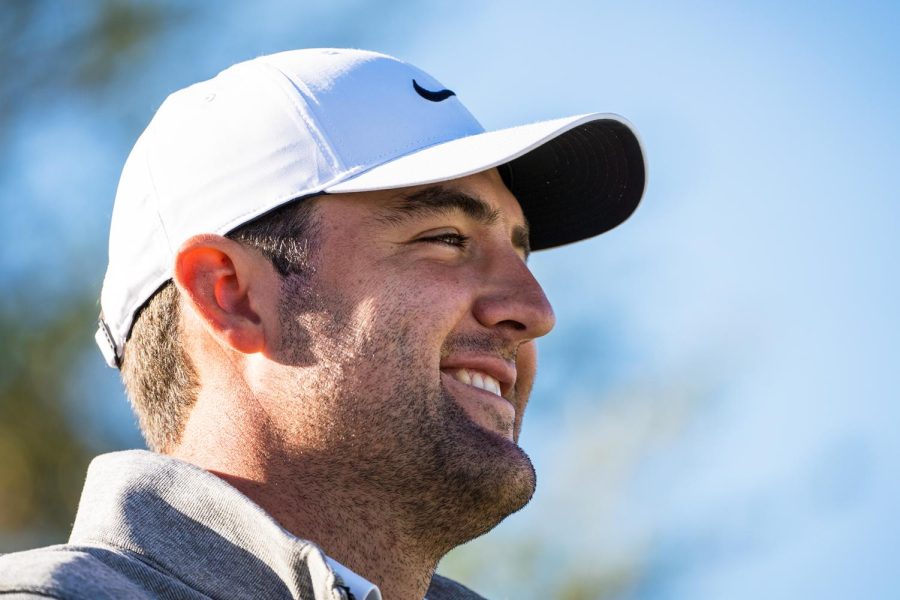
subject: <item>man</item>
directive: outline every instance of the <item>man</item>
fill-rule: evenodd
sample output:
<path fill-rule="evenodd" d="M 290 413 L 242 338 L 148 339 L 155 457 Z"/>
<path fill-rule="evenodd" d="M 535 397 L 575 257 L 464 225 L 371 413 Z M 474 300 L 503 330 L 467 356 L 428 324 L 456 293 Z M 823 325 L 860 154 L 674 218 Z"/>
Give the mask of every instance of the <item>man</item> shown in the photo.
<path fill-rule="evenodd" d="M 448 550 L 486 532 L 529 501 L 536 485 L 532 463 L 516 443 L 536 367 L 534 342 L 555 324 L 551 306 L 525 264 L 529 253 L 602 233 L 628 218 L 644 190 L 644 163 L 639 141 L 626 122 L 612 115 L 586 115 L 486 133 L 453 93 L 423 71 L 385 55 L 355 50 L 303 50 L 244 62 L 169 97 L 138 141 L 123 171 L 112 217 L 109 265 L 101 297 L 102 312 L 97 341 L 110 365 L 119 367 L 150 449 L 102 455 L 92 462 L 69 544 L 0 557 L 0 593 L 23 597 L 84 598 L 478 598 L 477 594 L 433 573 Z"/>

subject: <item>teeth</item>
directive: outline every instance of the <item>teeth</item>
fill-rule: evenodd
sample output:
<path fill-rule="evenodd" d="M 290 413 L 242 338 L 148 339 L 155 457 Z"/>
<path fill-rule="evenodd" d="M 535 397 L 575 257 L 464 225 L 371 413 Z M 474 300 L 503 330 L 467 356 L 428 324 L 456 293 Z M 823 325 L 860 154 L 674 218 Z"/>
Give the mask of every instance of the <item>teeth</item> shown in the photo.
<path fill-rule="evenodd" d="M 478 388 L 483 389 L 487 389 L 487 385 L 486 387 L 483 376 L 479 373 L 472 373 L 471 381 L 471 385 Z"/>
<path fill-rule="evenodd" d="M 495 379 L 484 373 L 467 369 L 459 369 L 453 372 L 453 376 L 461 382 L 497 395 L 501 395 L 499 382 Z"/>

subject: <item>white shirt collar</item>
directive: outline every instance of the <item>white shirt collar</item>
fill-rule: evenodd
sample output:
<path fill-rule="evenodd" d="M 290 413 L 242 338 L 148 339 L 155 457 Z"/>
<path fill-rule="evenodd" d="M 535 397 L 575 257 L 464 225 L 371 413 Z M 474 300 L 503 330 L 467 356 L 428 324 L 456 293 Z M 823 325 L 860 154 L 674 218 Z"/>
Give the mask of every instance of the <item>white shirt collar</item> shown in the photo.
<path fill-rule="evenodd" d="M 341 579 L 356 600 L 382 600 L 381 592 L 377 586 L 340 563 L 326 555 L 325 560 L 332 569 Z"/>

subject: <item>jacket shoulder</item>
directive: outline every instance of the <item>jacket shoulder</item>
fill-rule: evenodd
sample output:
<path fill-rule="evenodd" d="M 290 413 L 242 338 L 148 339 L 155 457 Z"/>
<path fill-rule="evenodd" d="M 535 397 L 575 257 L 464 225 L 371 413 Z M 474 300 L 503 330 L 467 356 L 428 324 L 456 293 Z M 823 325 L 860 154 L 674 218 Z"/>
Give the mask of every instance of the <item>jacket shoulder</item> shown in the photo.
<path fill-rule="evenodd" d="M 432 579 L 427 595 L 428 600 L 485 600 L 482 596 L 459 583 L 445 577 L 435 574 Z"/>
<path fill-rule="evenodd" d="M 97 550 L 63 545 L 58 545 L 38 549 L 8 554 L 0 556 L 0 595 L 4 598 L 51 598 L 61 600 L 112 600 L 118 598 L 140 600 L 149 599 L 147 592 L 118 570 L 113 568 L 98 556 Z"/>

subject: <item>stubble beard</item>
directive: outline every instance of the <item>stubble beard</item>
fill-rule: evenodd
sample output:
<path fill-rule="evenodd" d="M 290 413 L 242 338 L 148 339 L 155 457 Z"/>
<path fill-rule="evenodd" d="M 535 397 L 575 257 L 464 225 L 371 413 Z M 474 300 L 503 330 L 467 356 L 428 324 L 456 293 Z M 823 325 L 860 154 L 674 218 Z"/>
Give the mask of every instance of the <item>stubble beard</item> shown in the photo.
<path fill-rule="evenodd" d="M 342 493 L 354 494 L 359 502 L 371 505 L 372 513 L 391 519 L 387 526 L 422 545 L 421 550 L 438 556 L 492 529 L 507 516 L 527 505 L 535 490 L 536 475 L 529 457 L 516 443 L 475 423 L 444 386 L 434 356 L 429 363 L 408 315 L 380 314 L 378 331 L 366 337 L 350 336 L 353 310 L 336 298 L 310 297 L 308 287 L 305 294 L 287 293 L 282 320 L 282 348 L 294 348 L 309 361 L 309 341 L 315 337 L 297 316 L 313 312 L 327 315 L 327 331 L 316 332 L 327 337 L 330 352 L 314 352 L 317 361 L 335 363 L 319 370 L 330 378 L 311 387 L 320 397 L 312 399 L 322 410 L 330 475 L 343 479 Z M 471 338 L 457 340 L 459 345 L 472 344 Z"/>
<path fill-rule="evenodd" d="M 417 404 L 426 408 L 417 423 L 408 423 L 387 433 L 385 441 L 395 438 L 403 443 L 392 443 L 404 474 L 394 487 L 394 494 L 405 501 L 411 531 L 430 531 L 434 545 L 444 552 L 487 532 L 509 515 L 525 506 L 534 494 L 536 480 L 534 468 L 527 454 L 514 442 L 475 423 L 441 383 L 439 375 L 432 379 L 410 377 L 394 390 L 390 403 Z"/>

